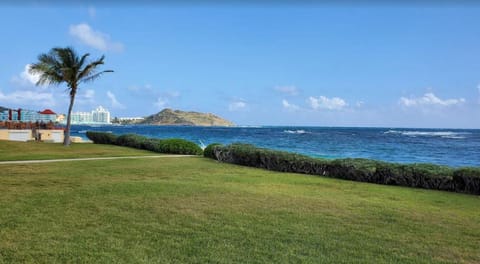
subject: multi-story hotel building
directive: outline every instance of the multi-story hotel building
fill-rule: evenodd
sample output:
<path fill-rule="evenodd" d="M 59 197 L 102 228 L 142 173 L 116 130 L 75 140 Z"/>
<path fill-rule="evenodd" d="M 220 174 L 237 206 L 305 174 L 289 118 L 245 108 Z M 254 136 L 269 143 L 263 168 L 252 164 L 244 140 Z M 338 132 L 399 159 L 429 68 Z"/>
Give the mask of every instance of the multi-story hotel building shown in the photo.
<path fill-rule="evenodd" d="M 106 109 L 101 106 L 100 106 L 90 112 L 76 112 L 72 113 L 71 120 L 72 124 L 109 124 L 111 123 L 110 116 L 110 112 Z"/>

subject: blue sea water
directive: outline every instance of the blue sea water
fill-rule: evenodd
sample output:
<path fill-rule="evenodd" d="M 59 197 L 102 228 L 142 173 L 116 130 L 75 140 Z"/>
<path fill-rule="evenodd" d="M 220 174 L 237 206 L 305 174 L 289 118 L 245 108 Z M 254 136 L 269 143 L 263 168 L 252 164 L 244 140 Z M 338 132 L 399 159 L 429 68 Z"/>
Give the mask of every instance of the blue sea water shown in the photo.
<path fill-rule="evenodd" d="M 203 146 L 213 143 L 227 144 L 237 142 L 247 143 L 262 147 L 299 153 L 315 157 L 332 158 L 366 158 L 391 162 L 408 163 L 430 163 L 455 167 L 470 166 L 480 167 L 480 130 L 446 129 L 416 129 L 394 128 L 357 128 L 323 127 L 202 127 L 180 126 L 145 126 L 141 125 L 121 126 L 84 126 L 74 125 L 72 129 L 72 135 L 86 138 L 85 131 L 107 131 L 117 134 L 133 133 L 156 138 L 181 138 L 189 140 Z"/>

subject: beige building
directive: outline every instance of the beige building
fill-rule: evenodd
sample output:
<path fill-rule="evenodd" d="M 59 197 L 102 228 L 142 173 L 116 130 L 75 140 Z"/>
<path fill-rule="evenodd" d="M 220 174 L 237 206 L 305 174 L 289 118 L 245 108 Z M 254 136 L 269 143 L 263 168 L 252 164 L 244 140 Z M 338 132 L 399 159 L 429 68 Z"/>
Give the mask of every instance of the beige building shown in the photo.
<path fill-rule="evenodd" d="M 0 140 L 21 141 L 27 142 L 25 141 L 35 140 L 35 135 L 31 129 L 0 129 Z M 41 140 L 45 142 L 50 142 L 59 143 L 63 142 L 64 136 L 64 130 L 48 129 L 37 129 Z"/>

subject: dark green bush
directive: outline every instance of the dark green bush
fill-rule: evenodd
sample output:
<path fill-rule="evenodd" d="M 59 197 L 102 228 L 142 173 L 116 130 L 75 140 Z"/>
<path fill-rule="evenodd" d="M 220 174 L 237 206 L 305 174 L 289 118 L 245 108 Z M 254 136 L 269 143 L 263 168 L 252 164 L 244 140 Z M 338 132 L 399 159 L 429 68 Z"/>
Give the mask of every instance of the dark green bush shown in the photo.
<path fill-rule="evenodd" d="M 203 151 L 204 157 L 215 159 L 216 159 L 214 151 L 214 149 L 216 146 L 220 146 L 223 144 L 217 143 L 211 143 L 213 144 L 209 144 Z"/>
<path fill-rule="evenodd" d="M 238 143 L 225 146 L 217 146 L 213 149 L 218 160 L 225 162 L 254 167 L 263 168 L 271 170 L 287 172 L 294 172 L 309 173 L 316 168 L 312 168 L 312 163 L 318 160 L 303 155 L 280 151 L 258 148 L 252 145 L 246 144 L 239 144 Z"/>
<path fill-rule="evenodd" d="M 460 192 L 470 193 L 480 195 L 480 168 L 462 168 L 454 171 L 453 174 L 453 180 L 455 184 L 455 191 Z"/>
<path fill-rule="evenodd" d="M 146 139 L 142 142 L 141 147 L 143 149 L 154 152 L 161 152 L 160 145 L 161 140 L 159 139 L 150 138 Z"/>
<path fill-rule="evenodd" d="M 117 136 L 111 133 L 103 132 L 87 131 L 86 136 L 92 141 L 96 144 L 115 144 Z"/>
<path fill-rule="evenodd" d="M 147 138 L 147 137 L 135 134 L 126 134 L 118 136 L 110 133 L 87 131 L 87 137 L 95 143 L 100 144 L 110 144 L 147 150 L 160 153 L 173 154 L 202 155 L 203 151 L 196 143 L 182 139 L 163 139 Z"/>
<path fill-rule="evenodd" d="M 165 139 L 159 141 L 157 146 L 160 153 L 176 154 L 197 155 L 202 155 L 203 151 L 198 145 L 190 141 L 189 141 L 182 139 Z"/>
<path fill-rule="evenodd" d="M 246 144 L 233 144 L 225 146 L 218 145 L 213 148 L 213 157 L 220 161 L 225 162 L 283 172 L 291 172 L 325 176 L 349 180 L 382 184 L 403 186 L 450 191 L 462 192 L 474 194 L 480 194 L 480 168 L 464 168 L 455 170 L 449 167 L 430 164 L 398 164 L 365 159 L 345 159 L 329 160 L 312 158 L 307 156 L 287 152 L 265 149 Z"/>
<path fill-rule="evenodd" d="M 149 139 L 147 138 L 139 135 L 133 134 L 127 134 L 119 136 L 118 136 L 115 143 L 116 145 L 130 147 L 139 149 L 143 149 L 144 147 L 144 142 Z"/>

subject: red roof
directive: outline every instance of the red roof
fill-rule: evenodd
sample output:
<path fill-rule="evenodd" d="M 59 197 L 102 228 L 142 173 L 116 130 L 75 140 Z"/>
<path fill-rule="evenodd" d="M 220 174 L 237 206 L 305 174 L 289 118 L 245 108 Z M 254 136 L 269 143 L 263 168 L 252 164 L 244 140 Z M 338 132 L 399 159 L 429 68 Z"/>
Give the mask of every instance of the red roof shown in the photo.
<path fill-rule="evenodd" d="M 53 111 L 49 109 L 46 109 L 38 113 L 43 114 L 49 114 L 47 115 L 57 114 L 53 112 Z"/>

